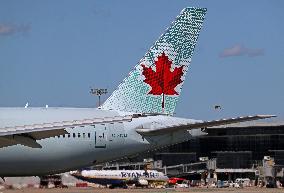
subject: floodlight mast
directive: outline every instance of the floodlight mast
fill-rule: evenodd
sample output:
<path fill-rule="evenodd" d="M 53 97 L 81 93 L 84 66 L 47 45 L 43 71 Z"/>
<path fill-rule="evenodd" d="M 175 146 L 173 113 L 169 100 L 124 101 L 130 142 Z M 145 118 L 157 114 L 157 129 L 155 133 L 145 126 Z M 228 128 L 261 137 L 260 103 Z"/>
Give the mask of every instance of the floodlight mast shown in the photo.
<path fill-rule="evenodd" d="M 101 100 L 100 102 L 101 95 L 107 94 L 108 93 L 106 88 L 91 88 L 90 91 L 91 94 L 94 95 L 98 96 L 99 102 L 98 106 L 102 105 L 101 104 Z"/>

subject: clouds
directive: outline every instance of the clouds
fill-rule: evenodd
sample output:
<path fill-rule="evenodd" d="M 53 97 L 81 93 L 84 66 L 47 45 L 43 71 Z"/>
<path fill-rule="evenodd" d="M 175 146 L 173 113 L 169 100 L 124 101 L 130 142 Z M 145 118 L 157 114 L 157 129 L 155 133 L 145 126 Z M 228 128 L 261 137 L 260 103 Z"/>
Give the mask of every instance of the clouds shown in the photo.
<path fill-rule="evenodd" d="M 219 57 L 224 58 L 226 57 L 241 56 L 255 57 L 264 55 L 264 49 L 260 48 L 248 48 L 240 44 L 236 44 L 229 48 L 225 48 L 219 55 Z"/>
<path fill-rule="evenodd" d="M 24 33 L 30 31 L 31 27 L 29 24 L 18 25 L 10 24 L 1 24 L 0 22 L 0 36 L 8 36 L 13 35 L 17 33 Z"/>

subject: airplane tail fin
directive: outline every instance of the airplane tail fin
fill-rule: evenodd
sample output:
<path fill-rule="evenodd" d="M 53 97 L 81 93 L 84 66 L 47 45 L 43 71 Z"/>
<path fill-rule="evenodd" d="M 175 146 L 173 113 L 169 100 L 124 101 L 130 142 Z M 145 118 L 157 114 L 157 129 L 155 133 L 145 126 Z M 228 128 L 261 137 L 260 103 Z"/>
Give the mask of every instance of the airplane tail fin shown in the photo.
<path fill-rule="evenodd" d="M 178 100 L 193 53 L 205 16 L 206 10 L 205 8 L 184 8 L 175 20 L 162 36 L 157 40 L 135 67 L 100 108 L 103 109 L 109 109 L 129 112 L 148 113 L 154 113 L 173 114 Z"/>

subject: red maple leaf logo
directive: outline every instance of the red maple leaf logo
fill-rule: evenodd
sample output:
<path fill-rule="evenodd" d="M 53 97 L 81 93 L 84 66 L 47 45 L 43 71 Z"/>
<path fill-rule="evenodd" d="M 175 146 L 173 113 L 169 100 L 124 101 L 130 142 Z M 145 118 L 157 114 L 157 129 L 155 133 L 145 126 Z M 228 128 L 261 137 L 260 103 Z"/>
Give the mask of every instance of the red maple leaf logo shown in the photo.
<path fill-rule="evenodd" d="M 157 59 L 155 62 L 156 67 L 156 71 L 154 71 L 151 67 L 147 67 L 143 64 L 142 63 L 143 70 L 142 74 L 146 77 L 145 78 L 144 82 L 151 86 L 151 91 L 147 94 L 159 95 L 163 94 L 162 108 L 164 108 L 164 95 L 178 95 L 178 94 L 175 90 L 176 86 L 182 82 L 181 78 L 183 74 L 183 66 L 177 67 L 172 71 L 171 70 L 172 61 L 164 54 L 166 53 L 162 53 Z"/>

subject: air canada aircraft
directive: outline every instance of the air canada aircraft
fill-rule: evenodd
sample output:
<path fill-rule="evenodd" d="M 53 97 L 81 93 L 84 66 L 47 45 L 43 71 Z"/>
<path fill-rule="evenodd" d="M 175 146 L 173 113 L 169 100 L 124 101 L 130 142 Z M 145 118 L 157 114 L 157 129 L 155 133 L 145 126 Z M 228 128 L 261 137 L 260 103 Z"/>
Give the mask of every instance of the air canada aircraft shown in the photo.
<path fill-rule="evenodd" d="M 168 177 L 161 172 L 159 172 L 155 170 L 81 170 L 83 171 L 76 170 L 78 171 L 74 171 L 70 172 L 71 175 L 78 179 L 85 181 L 102 185 L 111 185 L 108 187 L 112 188 L 119 187 L 127 187 L 127 185 L 131 185 L 135 184 L 137 186 L 147 186 L 151 184 L 160 183 L 164 183 L 168 181 Z"/>
<path fill-rule="evenodd" d="M 108 99 L 99 108 L 23 108 L 0 108 L 0 177 L 17 176 L 40 176 L 64 172 L 86 167 L 94 164 L 118 159 L 154 149 L 189 140 L 195 137 L 206 135 L 206 130 L 212 126 L 216 126 L 274 117 L 273 115 L 258 115 L 208 121 L 197 120 L 174 117 L 174 111 L 177 104 L 199 34 L 205 17 L 206 8 L 184 8 L 167 30 L 153 45 Z"/>

